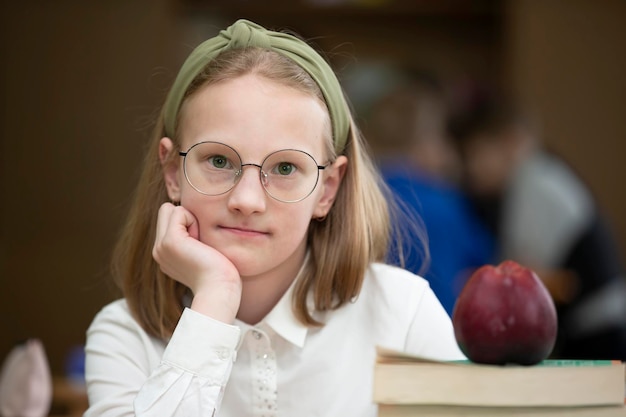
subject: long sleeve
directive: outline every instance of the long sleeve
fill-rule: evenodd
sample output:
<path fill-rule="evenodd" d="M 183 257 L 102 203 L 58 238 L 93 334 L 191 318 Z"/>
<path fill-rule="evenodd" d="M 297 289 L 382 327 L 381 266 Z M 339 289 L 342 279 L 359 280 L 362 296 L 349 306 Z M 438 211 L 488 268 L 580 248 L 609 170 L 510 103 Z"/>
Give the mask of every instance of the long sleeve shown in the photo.
<path fill-rule="evenodd" d="M 450 318 L 430 287 L 424 286 L 418 295 L 418 299 L 415 300 L 418 307 L 411 323 L 405 348 L 405 351 L 434 359 L 447 360 L 452 360 L 465 359 L 455 339 L 453 326 Z"/>
<path fill-rule="evenodd" d="M 236 355 L 236 348 L 239 338 L 239 328 L 213 320 L 186 308 L 169 343 L 148 336 L 132 318 L 123 303 L 117 302 L 102 311 L 94 320 L 88 331 L 86 350 L 86 375 L 90 407 L 84 417 L 99 416 L 105 417 L 135 416 L 139 417 L 164 416 L 209 416 L 217 415 L 225 385 L 228 381 Z"/>

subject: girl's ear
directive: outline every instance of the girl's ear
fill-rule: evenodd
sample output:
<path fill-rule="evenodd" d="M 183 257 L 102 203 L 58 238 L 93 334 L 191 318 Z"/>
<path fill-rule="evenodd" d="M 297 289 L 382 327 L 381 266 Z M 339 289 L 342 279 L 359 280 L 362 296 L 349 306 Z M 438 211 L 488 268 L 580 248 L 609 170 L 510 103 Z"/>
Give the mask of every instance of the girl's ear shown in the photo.
<path fill-rule="evenodd" d="M 331 209 L 347 168 L 348 160 L 346 156 L 340 155 L 335 162 L 327 168 L 328 172 L 323 178 L 322 187 L 323 185 L 323 193 L 313 213 L 313 218 L 324 218 Z"/>
<path fill-rule="evenodd" d="M 159 143 L 159 157 L 163 170 L 164 179 L 168 195 L 172 202 L 180 202 L 180 159 L 172 155 L 174 151 L 174 145 L 171 139 L 167 137 L 163 137 Z"/>

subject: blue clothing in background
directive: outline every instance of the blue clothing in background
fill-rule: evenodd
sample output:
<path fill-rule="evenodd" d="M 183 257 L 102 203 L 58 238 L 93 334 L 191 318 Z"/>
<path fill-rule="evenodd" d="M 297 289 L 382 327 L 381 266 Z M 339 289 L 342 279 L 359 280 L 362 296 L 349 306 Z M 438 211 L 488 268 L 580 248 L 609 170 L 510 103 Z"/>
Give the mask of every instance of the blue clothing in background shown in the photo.
<path fill-rule="evenodd" d="M 462 193 L 451 185 L 438 179 L 425 174 L 405 163 L 388 161 L 380 166 L 385 182 L 400 200 L 419 215 L 426 228 L 430 253 L 430 263 L 425 272 L 420 270 L 424 262 L 422 250 L 418 247 L 409 247 L 420 243 L 405 239 L 403 244 L 406 255 L 404 267 L 421 275 L 429 281 L 432 288 L 446 310 L 451 315 L 458 295 L 471 270 L 494 261 L 495 242 L 492 234 L 475 214 L 470 203 Z"/>

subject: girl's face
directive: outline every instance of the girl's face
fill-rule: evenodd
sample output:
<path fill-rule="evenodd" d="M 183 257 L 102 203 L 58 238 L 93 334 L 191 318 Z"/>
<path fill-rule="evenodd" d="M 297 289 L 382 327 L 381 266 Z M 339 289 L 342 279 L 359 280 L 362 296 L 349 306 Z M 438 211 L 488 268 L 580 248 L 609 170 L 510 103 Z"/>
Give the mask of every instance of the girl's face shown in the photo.
<path fill-rule="evenodd" d="M 347 160 L 342 155 L 334 164 L 319 172 L 319 181 L 311 195 L 299 202 L 287 203 L 275 200 L 266 193 L 260 181 L 259 167 L 245 166 L 241 177 L 235 187 L 225 194 L 213 196 L 203 195 L 190 186 L 183 173 L 183 157 L 176 157 L 174 163 L 165 167 L 166 182 L 170 199 L 178 201 L 197 218 L 199 226 L 199 240 L 221 252 L 235 265 L 243 278 L 276 273 L 295 274 L 300 267 L 305 253 L 307 229 L 312 218 L 325 216 L 330 209 L 341 181 Z M 235 79 L 203 87 L 187 100 L 181 109 L 180 120 L 180 134 L 181 150 L 186 151 L 194 144 L 205 141 L 221 142 L 236 150 L 244 164 L 260 164 L 269 153 L 284 149 L 297 149 L 311 154 L 320 166 L 329 163 L 324 143 L 329 124 L 327 111 L 318 100 L 297 90 L 255 75 L 246 75 Z M 161 155 L 172 151 L 171 142 L 167 137 L 161 140 Z"/>

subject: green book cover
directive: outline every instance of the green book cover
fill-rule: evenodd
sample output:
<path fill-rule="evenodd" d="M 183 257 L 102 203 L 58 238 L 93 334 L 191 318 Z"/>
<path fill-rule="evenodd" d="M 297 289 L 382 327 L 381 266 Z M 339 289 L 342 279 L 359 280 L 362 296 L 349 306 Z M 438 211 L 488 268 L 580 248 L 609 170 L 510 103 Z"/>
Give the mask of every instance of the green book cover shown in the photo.
<path fill-rule="evenodd" d="M 619 361 L 605 360 L 568 359 L 547 359 L 537 364 L 528 366 L 512 364 L 502 365 L 504 367 L 522 367 L 526 368 L 531 367 L 577 367 L 600 366 L 609 366 L 620 362 Z M 485 366 L 499 366 L 497 365 L 486 365 L 478 363 L 475 363 L 469 360 L 461 360 L 457 361 L 443 362 L 446 363 Z"/>

